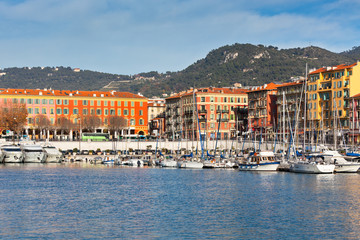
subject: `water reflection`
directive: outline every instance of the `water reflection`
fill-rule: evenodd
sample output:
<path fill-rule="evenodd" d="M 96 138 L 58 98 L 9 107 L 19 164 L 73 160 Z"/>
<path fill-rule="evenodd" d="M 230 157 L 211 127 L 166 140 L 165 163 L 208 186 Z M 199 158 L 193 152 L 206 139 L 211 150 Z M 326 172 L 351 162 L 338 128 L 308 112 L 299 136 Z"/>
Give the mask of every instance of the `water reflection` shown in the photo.
<path fill-rule="evenodd" d="M 0 223 L 0 238 L 75 238 L 138 238 L 142 239 L 155 238 L 165 239 L 210 238 L 263 238 L 272 239 L 281 236 L 288 238 L 356 238 L 360 232 L 359 219 L 359 193 L 358 183 L 360 179 L 358 174 L 315 175 L 282 173 L 257 173 L 233 171 L 192 170 L 148 168 L 128 168 L 113 166 L 71 163 L 63 164 L 0 165 Z"/>

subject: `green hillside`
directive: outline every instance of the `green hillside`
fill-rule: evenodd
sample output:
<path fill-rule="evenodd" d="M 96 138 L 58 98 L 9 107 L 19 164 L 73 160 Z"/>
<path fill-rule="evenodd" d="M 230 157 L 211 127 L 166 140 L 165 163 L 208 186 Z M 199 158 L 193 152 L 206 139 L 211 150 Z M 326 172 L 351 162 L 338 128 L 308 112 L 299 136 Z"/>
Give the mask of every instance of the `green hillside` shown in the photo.
<path fill-rule="evenodd" d="M 61 67 L 7 68 L 0 71 L 0 87 L 7 88 L 45 88 L 79 90 L 106 90 L 129 91 L 135 93 L 139 92 L 148 97 L 164 93 L 177 92 L 193 86 L 197 87 L 214 86 L 231 86 L 235 83 L 240 83 L 244 85 L 258 85 L 275 81 L 280 82 L 286 81 L 293 77 L 305 75 L 305 66 L 307 62 L 310 69 L 341 64 L 351 64 L 360 59 L 360 47 L 355 47 L 351 50 L 340 53 L 334 53 L 322 48 L 312 46 L 305 48 L 281 49 L 271 46 L 244 44 L 236 44 L 229 46 L 224 46 L 209 52 L 207 56 L 179 72 L 169 72 L 162 74 L 156 72 L 140 73 L 134 76 L 112 74 L 83 70 L 76 72 L 71 67 Z"/>

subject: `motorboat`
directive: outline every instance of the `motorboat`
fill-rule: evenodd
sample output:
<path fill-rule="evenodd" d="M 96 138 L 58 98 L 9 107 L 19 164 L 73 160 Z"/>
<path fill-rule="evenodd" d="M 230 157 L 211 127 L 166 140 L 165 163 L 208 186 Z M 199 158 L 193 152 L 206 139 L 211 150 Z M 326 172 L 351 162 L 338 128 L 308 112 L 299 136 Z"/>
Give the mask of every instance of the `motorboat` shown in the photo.
<path fill-rule="evenodd" d="M 326 160 L 326 156 L 329 156 L 330 158 L 330 163 L 336 164 L 335 165 L 335 170 L 333 170 L 337 173 L 354 173 L 358 171 L 360 167 L 360 163 L 358 162 L 354 162 L 346 160 L 343 155 L 342 155 L 337 151 L 326 151 L 322 154 L 324 154 Z"/>
<path fill-rule="evenodd" d="M 175 168 L 177 167 L 177 161 L 173 158 L 166 158 L 162 160 L 161 160 L 160 164 L 162 167 L 166 167 Z"/>
<path fill-rule="evenodd" d="M 1 156 L 0 158 L 2 163 L 22 163 L 24 159 L 23 153 L 19 145 L 4 145 L 2 146 L 1 147 Z"/>
<path fill-rule="evenodd" d="M 303 159 L 296 162 L 291 163 L 289 171 L 297 173 L 304 173 L 323 174 L 329 174 L 334 173 L 335 169 L 335 164 L 330 163 L 329 161 L 325 161 L 324 157 L 320 155 L 310 155 Z"/>
<path fill-rule="evenodd" d="M 54 146 L 50 145 L 46 145 L 42 147 L 44 148 L 43 149 L 46 154 L 46 158 L 45 162 L 48 163 L 59 163 L 61 162 L 63 158 L 63 154 Z"/>
<path fill-rule="evenodd" d="M 142 167 L 144 166 L 144 162 L 142 158 L 140 157 L 136 157 L 128 159 L 128 166 L 137 167 Z"/>
<path fill-rule="evenodd" d="M 24 159 L 24 163 L 44 163 L 46 160 L 46 154 L 42 147 L 39 145 L 29 145 L 25 144 L 20 146 L 23 153 Z"/>
<path fill-rule="evenodd" d="M 281 162 L 276 159 L 274 152 L 268 152 L 262 151 L 257 153 L 257 152 L 249 154 L 249 155 L 246 159 L 241 161 L 238 163 L 238 167 L 240 171 L 276 171 Z"/>

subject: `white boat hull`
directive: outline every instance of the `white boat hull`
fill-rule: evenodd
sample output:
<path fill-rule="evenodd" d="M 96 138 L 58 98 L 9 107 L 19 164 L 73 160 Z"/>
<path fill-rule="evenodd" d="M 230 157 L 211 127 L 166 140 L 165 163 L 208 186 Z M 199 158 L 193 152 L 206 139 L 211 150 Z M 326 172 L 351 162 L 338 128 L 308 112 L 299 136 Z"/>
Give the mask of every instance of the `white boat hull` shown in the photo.
<path fill-rule="evenodd" d="M 355 173 L 359 170 L 360 166 L 360 164 L 354 163 L 355 164 L 350 163 L 348 164 L 335 164 L 335 172 L 340 173 Z"/>
<path fill-rule="evenodd" d="M 238 168 L 239 168 L 240 171 L 276 171 L 278 167 L 280 164 L 280 162 L 271 162 L 273 163 L 268 163 L 250 164 L 239 164 Z"/>
<path fill-rule="evenodd" d="M 169 160 L 164 160 L 166 161 L 162 161 L 161 164 L 162 167 L 175 167 L 176 169 L 177 165 L 177 161 L 173 160 L 167 161 Z"/>
<path fill-rule="evenodd" d="M 23 156 L 21 152 L 19 153 L 6 153 L 3 160 L 4 163 L 22 163 L 23 161 Z"/>
<path fill-rule="evenodd" d="M 24 163 L 44 163 L 46 159 L 46 155 L 43 153 L 25 153 L 24 156 Z"/>
<path fill-rule="evenodd" d="M 48 163 L 58 163 L 62 161 L 62 155 L 57 155 L 47 154 L 45 162 Z"/>
<path fill-rule="evenodd" d="M 291 172 L 300 173 L 305 173 L 324 174 L 329 174 L 333 173 L 335 169 L 335 165 L 331 164 L 323 164 L 309 163 L 305 163 L 299 162 L 301 163 L 295 163 L 291 164 L 290 169 Z"/>
<path fill-rule="evenodd" d="M 128 165 L 134 167 L 142 167 L 144 166 L 144 162 L 140 159 L 130 159 Z"/>
<path fill-rule="evenodd" d="M 202 169 L 203 167 L 203 163 L 201 162 L 184 161 L 183 161 L 182 162 L 178 162 L 178 167 L 181 168 L 185 168 L 198 169 Z"/>

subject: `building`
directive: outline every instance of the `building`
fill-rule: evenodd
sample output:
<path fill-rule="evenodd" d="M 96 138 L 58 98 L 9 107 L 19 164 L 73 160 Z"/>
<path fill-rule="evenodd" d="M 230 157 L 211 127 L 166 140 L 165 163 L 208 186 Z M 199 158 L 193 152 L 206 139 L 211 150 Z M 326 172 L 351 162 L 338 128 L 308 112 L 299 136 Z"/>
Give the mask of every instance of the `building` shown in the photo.
<path fill-rule="evenodd" d="M 304 104 L 303 106 L 305 96 L 304 91 L 304 80 L 300 81 L 296 81 L 282 84 L 277 86 L 277 101 L 276 99 L 277 109 L 276 131 L 278 134 L 277 139 L 281 142 L 289 142 L 291 134 L 291 132 L 295 133 L 295 131 L 298 133 L 292 141 L 296 142 L 300 140 L 299 136 L 302 136 L 304 127 L 303 122 L 303 114 Z"/>
<path fill-rule="evenodd" d="M 148 110 L 149 130 L 149 135 L 152 136 L 160 136 L 158 135 L 164 136 L 165 130 L 165 113 L 164 115 L 165 109 L 165 99 L 159 98 L 151 98 L 153 99 L 148 99 Z"/>
<path fill-rule="evenodd" d="M 248 94 L 249 106 L 248 105 L 249 113 L 249 127 L 259 139 L 261 135 L 264 140 L 269 140 L 273 139 L 277 123 L 277 107 L 276 103 L 277 97 L 277 89 L 278 85 L 274 83 L 270 83 L 259 87 L 254 87 L 249 90 Z"/>
<path fill-rule="evenodd" d="M 236 136 L 238 127 L 237 117 L 238 109 L 247 108 L 247 90 L 234 88 L 220 88 L 209 87 L 205 88 L 191 89 L 186 91 L 176 94 L 166 99 L 166 134 L 171 139 L 181 138 L 195 140 L 201 135 L 203 139 L 229 139 Z"/>
<path fill-rule="evenodd" d="M 307 113 L 307 132 L 316 131 L 320 137 L 335 144 L 341 140 L 338 137 L 334 138 L 334 136 L 345 136 L 347 141 L 350 129 L 350 117 L 352 110 L 350 106 L 350 96 L 354 96 L 360 93 L 360 67 L 359 62 L 350 65 L 346 65 L 344 64 L 332 67 L 327 67 L 321 68 L 309 73 L 309 78 L 307 84 Z"/>
<path fill-rule="evenodd" d="M 75 131 L 104 132 L 108 132 L 116 138 L 117 132 L 111 132 L 110 124 L 110 120 L 117 116 L 126 119 L 126 126 L 121 129 L 120 135 L 128 137 L 135 137 L 139 135 L 147 135 L 148 131 L 148 115 L 147 98 L 132 93 L 111 91 L 112 92 L 92 91 L 72 91 L 68 90 L 36 89 L 3 89 L 0 93 L 0 105 L 4 106 L 10 103 L 20 103 L 25 104 L 28 112 L 27 123 L 25 127 L 26 135 L 30 135 L 33 139 L 38 138 L 42 135 L 55 138 L 60 133 L 67 133 L 66 138 L 72 139 Z M 46 130 L 43 128 L 47 128 L 45 134 L 39 130 Z M 47 119 L 47 121 L 42 120 Z"/>

